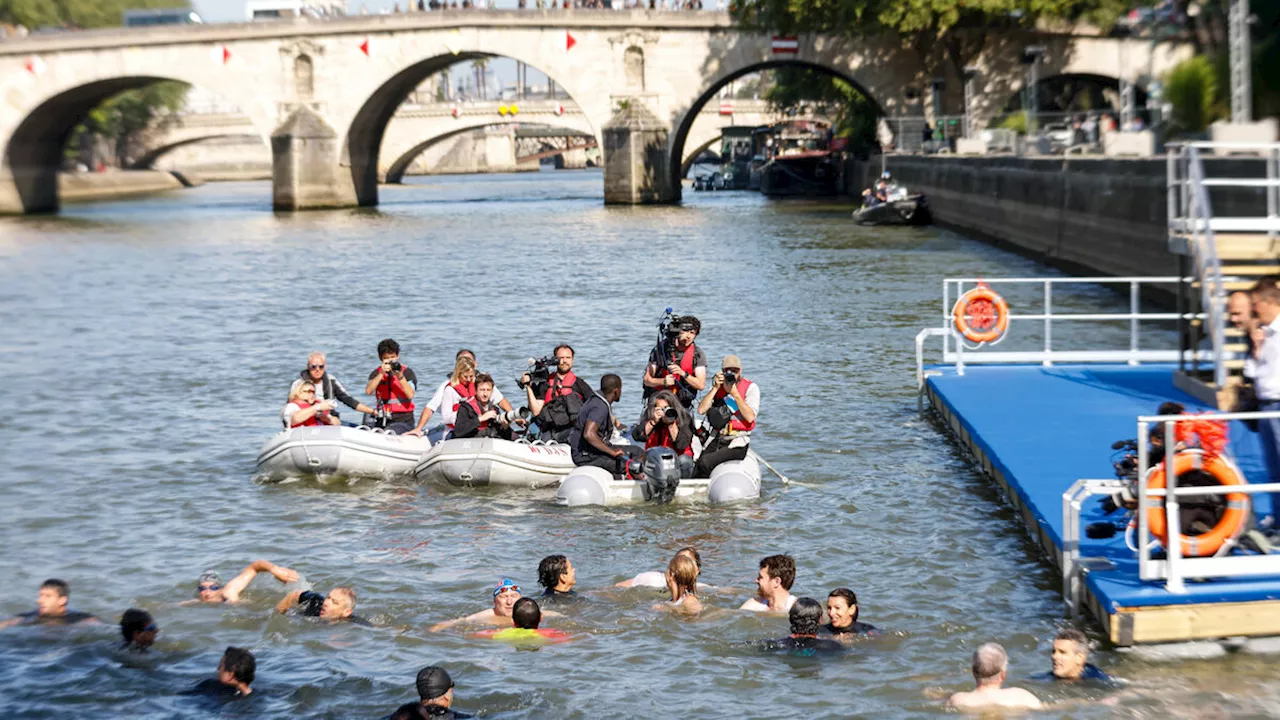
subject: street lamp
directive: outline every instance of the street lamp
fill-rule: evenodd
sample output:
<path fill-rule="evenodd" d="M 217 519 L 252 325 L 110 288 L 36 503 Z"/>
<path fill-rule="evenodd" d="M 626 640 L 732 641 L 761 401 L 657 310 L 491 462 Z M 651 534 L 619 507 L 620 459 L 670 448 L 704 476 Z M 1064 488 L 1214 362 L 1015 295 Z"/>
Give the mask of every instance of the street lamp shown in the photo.
<path fill-rule="evenodd" d="M 1038 66 L 1039 60 L 1047 51 L 1047 47 L 1043 45 L 1033 45 L 1023 48 L 1022 63 L 1029 66 L 1029 74 L 1027 100 L 1029 107 L 1027 124 L 1028 134 L 1034 133 L 1038 128 L 1036 116 L 1038 111 Z"/>
<path fill-rule="evenodd" d="M 964 102 L 963 129 L 964 137 L 968 138 L 972 137 L 972 104 L 974 93 L 974 84 L 979 71 L 977 67 L 973 66 L 967 66 L 963 68 L 964 90 Z"/>

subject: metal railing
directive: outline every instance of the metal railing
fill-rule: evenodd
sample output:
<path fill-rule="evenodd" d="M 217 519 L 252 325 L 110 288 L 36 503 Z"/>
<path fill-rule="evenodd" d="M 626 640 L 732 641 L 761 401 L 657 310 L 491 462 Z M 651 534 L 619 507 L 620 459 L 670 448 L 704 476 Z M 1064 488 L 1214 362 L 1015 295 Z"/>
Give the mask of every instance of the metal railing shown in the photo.
<path fill-rule="evenodd" d="M 1143 348 L 1141 342 L 1142 322 L 1190 320 L 1201 317 L 1193 314 L 1162 312 L 1140 312 L 1140 301 L 1143 286 L 1190 283 L 1192 277 L 1165 277 L 1009 278 L 948 278 L 943 281 L 941 328 L 925 328 L 916 336 L 917 384 L 922 387 L 924 379 L 924 344 L 929 337 L 942 337 L 942 363 L 954 365 L 958 374 L 964 375 L 966 363 L 1035 364 L 1050 366 L 1057 362 L 1087 363 L 1100 362 L 1137 364 L 1156 362 L 1177 362 L 1187 353 L 1195 355 L 1200 352 L 1166 348 Z M 1017 313 L 1010 310 L 1007 334 L 1013 334 L 1018 323 L 1039 323 L 1042 336 L 1042 349 L 1031 351 L 998 351 L 989 346 L 968 348 L 953 327 L 952 304 L 980 282 L 998 292 L 1001 286 L 1041 286 L 1039 312 Z M 1113 323 L 1126 321 L 1129 325 L 1128 349 L 1119 350 L 1063 350 L 1054 348 L 1054 323 L 1075 322 Z M 1063 313 L 1054 311 L 1054 288 L 1065 285 L 1120 285 L 1128 288 L 1128 313 Z"/>
<path fill-rule="evenodd" d="M 1177 450 L 1175 427 L 1179 421 L 1205 421 L 1255 420 L 1280 418 L 1280 412 L 1266 412 L 1208 413 L 1195 415 L 1141 416 L 1137 418 L 1138 473 L 1135 545 L 1137 549 L 1139 578 L 1144 581 L 1163 580 L 1165 589 L 1172 593 L 1185 593 L 1185 579 L 1280 576 L 1280 555 L 1225 555 L 1221 552 L 1212 557 L 1185 557 L 1182 551 L 1181 498 L 1210 495 L 1280 493 L 1280 482 L 1250 484 L 1179 487 L 1178 472 L 1165 472 L 1166 488 L 1148 488 L 1148 458 L 1145 450 L 1149 445 L 1150 423 L 1164 423 L 1164 467 L 1176 467 L 1174 460 Z M 1085 500 L 1092 496 L 1117 491 L 1126 484 L 1116 479 L 1099 480 L 1083 479 L 1077 481 L 1063 496 L 1063 542 L 1060 561 L 1064 586 L 1064 601 L 1074 616 L 1080 609 L 1081 568 L 1090 560 L 1080 556 L 1081 511 Z M 1159 560 L 1152 555 L 1153 536 L 1150 531 L 1148 509 L 1150 500 L 1166 498 L 1163 510 L 1168 536 L 1163 544 L 1166 557 Z M 1228 551 L 1238 544 L 1238 534 L 1224 547 Z"/>

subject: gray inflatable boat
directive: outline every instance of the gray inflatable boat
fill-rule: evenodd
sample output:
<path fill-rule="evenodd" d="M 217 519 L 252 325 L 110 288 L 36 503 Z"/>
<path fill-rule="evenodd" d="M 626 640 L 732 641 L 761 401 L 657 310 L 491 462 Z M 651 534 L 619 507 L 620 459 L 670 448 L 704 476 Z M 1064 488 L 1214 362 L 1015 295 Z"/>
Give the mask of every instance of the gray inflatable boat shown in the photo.
<path fill-rule="evenodd" d="M 281 432 L 266 442 L 258 455 L 257 466 L 259 477 L 266 480 L 285 480 L 293 478 L 313 478 L 324 480 L 336 477 L 383 477 L 409 476 L 422 455 L 430 449 L 430 441 L 420 437 L 389 434 L 373 430 L 343 426 L 297 427 Z"/>

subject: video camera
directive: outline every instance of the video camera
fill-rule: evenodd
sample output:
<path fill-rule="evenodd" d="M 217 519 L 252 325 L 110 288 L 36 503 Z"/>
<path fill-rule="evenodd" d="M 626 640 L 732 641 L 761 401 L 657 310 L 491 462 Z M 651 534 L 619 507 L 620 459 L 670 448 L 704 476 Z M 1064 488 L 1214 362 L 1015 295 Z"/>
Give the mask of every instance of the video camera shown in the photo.
<path fill-rule="evenodd" d="M 665 342 L 674 343 L 682 332 L 695 330 L 694 324 L 689 320 L 679 315 L 674 314 L 672 308 L 666 308 L 664 314 L 659 323 L 659 333 Z"/>
<path fill-rule="evenodd" d="M 1112 450 L 1121 452 L 1119 459 L 1115 459 L 1114 454 L 1112 463 L 1116 477 L 1121 480 L 1126 481 L 1126 485 L 1118 491 L 1107 497 L 1103 498 L 1101 506 L 1105 514 L 1110 514 L 1121 508 L 1128 510 L 1136 509 L 1137 505 L 1138 461 L 1138 444 L 1136 439 L 1119 440 L 1112 444 Z"/>
<path fill-rule="evenodd" d="M 526 371 L 530 378 L 528 383 L 523 382 L 523 377 L 515 379 L 519 389 L 524 389 L 531 384 L 536 392 L 539 387 L 549 382 L 551 376 L 558 369 L 558 361 L 552 356 L 547 356 L 540 359 L 529 358 L 528 367 Z"/>

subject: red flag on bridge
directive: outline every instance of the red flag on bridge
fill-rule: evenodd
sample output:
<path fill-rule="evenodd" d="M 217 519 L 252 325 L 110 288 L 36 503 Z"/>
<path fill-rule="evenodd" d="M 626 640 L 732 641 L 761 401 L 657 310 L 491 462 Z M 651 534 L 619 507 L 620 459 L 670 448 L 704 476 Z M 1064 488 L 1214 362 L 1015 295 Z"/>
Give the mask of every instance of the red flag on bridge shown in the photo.
<path fill-rule="evenodd" d="M 798 38 L 795 36 L 783 36 L 773 35 L 771 44 L 773 54 L 797 54 L 798 50 Z"/>
<path fill-rule="evenodd" d="M 566 43 L 565 41 L 566 52 L 572 48 L 577 42 L 570 32 L 566 30 L 565 33 Z"/>
<path fill-rule="evenodd" d="M 370 41 L 368 37 L 365 37 L 359 48 L 367 57 L 370 56 Z"/>

